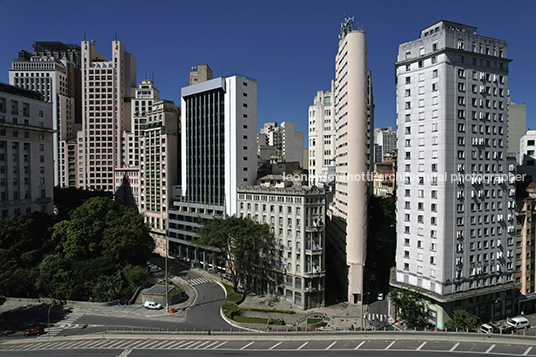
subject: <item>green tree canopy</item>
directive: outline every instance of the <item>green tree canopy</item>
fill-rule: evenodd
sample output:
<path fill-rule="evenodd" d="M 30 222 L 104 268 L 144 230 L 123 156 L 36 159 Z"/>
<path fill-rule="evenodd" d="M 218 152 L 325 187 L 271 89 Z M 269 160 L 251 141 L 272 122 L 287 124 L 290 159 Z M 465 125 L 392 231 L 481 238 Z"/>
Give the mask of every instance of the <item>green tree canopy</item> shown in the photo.
<path fill-rule="evenodd" d="M 27 295 L 36 296 L 37 292 L 34 286 L 36 280 L 39 274 L 38 266 L 46 254 L 49 254 L 53 249 L 50 230 L 53 224 L 53 218 L 42 213 L 37 212 L 31 215 L 18 215 L 0 220 L 0 293 L 9 296 L 13 296 L 26 297 Z"/>
<path fill-rule="evenodd" d="M 459 309 L 453 312 L 452 319 L 445 323 L 445 327 L 450 330 L 458 329 L 473 328 L 477 323 L 477 319 L 466 311 Z"/>
<path fill-rule="evenodd" d="M 63 299 L 106 301 L 119 298 L 129 294 L 147 277 L 147 268 L 145 264 L 155 246 L 142 216 L 106 197 L 95 197 L 89 199 L 81 206 L 71 212 L 69 220 L 62 221 L 54 225 L 52 238 L 57 247 L 54 254 L 47 257 L 39 266 L 40 275 L 36 285 L 45 292 L 48 296 Z"/>
<path fill-rule="evenodd" d="M 427 305 L 427 301 L 418 293 L 413 291 L 393 288 L 390 292 L 390 296 L 392 301 L 399 313 L 401 318 L 406 322 L 409 327 L 423 327 L 427 326 L 429 317 Z"/>
<path fill-rule="evenodd" d="M 233 276 L 233 287 L 236 291 L 241 280 L 246 287 L 254 287 L 256 279 L 275 267 L 279 260 L 279 251 L 276 247 L 274 238 L 267 224 L 262 224 L 247 218 L 232 216 L 224 219 L 219 218 L 202 223 L 202 227 L 196 231 L 199 237 L 196 243 L 202 248 L 204 247 L 210 253 L 211 259 L 217 257 L 224 261 L 227 271 Z"/>

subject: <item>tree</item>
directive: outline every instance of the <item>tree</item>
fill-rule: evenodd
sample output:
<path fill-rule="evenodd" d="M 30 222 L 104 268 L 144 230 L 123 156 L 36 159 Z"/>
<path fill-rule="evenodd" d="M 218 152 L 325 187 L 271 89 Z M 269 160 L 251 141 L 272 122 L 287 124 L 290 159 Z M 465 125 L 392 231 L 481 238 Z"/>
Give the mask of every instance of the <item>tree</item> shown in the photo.
<path fill-rule="evenodd" d="M 453 312 L 452 319 L 446 322 L 445 325 L 446 328 L 451 330 L 460 329 L 472 328 L 476 326 L 477 322 L 477 318 L 476 318 L 464 310 L 458 309 Z"/>
<path fill-rule="evenodd" d="M 84 202 L 93 197 L 105 197 L 112 198 L 112 194 L 110 192 L 95 190 L 86 190 L 79 188 L 66 188 L 54 187 L 54 204 L 57 211 L 57 219 L 60 221 L 69 219 L 70 212 L 81 206 Z"/>
<path fill-rule="evenodd" d="M 429 316 L 427 306 L 427 301 L 417 292 L 401 289 L 393 288 L 390 292 L 391 299 L 401 318 L 406 322 L 409 327 L 423 327 L 427 326 Z"/>
<path fill-rule="evenodd" d="M 39 273 L 38 266 L 45 255 L 51 253 L 54 247 L 52 242 L 50 230 L 54 222 L 52 217 L 42 213 L 36 212 L 31 215 L 18 215 L 0 220 L 0 293 L 10 296 L 24 297 L 28 296 L 37 297 L 37 292 L 34 285 Z"/>
<path fill-rule="evenodd" d="M 155 246 L 153 239 L 149 236 L 149 229 L 144 221 L 144 217 L 106 197 L 89 198 L 82 206 L 70 212 L 70 219 L 57 223 L 53 228 L 52 238 L 56 245 L 56 252 L 43 260 L 39 266 L 40 275 L 36 285 L 48 296 L 62 299 L 108 301 L 131 295 L 140 283 L 146 279 L 148 274 L 146 263 Z"/>
<path fill-rule="evenodd" d="M 256 279 L 265 276 L 265 272 L 271 270 L 279 261 L 279 251 L 276 247 L 275 241 L 268 225 L 259 223 L 248 218 L 232 216 L 225 219 L 216 219 L 206 222 L 202 222 L 202 226 L 196 231 L 199 237 L 196 243 L 199 247 L 208 250 L 211 259 L 221 259 L 224 263 L 227 270 L 232 276 L 234 290 L 237 291 L 240 280 L 247 287 L 255 288 Z"/>

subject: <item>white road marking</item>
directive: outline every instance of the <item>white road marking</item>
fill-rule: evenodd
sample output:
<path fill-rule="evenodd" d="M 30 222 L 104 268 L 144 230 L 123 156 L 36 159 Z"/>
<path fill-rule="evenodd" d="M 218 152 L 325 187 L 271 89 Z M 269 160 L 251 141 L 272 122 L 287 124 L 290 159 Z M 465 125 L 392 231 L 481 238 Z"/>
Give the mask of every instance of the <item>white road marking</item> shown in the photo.
<path fill-rule="evenodd" d="M 129 355 L 132 351 L 133 350 L 127 349 L 123 351 L 118 357 L 125 357 Z"/>
<path fill-rule="evenodd" d="M 425 346 L 427 342 L 423 342 L 417 349 L 417 350 L 421 350 L 423 346 L 424 347 Z"/>
<path fill-rule="evenodd" d="M 326 348 L 325 349 L 325 350 L 329 350 L 334 344 L 335 346 L 336 341 L 334 342 Z"/>
<path fill-rule="evenodd" d="M 225 341 L 220 344 L 212 348 L 213 349 L 219 348 L 220 347 L 228 342 L 229 341 Z"/>
<path fill-rule="evenodd" d="M 493 348 L 497 345 L 493 344 L 483 353 L 488 353 L 493 350 Z"/>
<path fill-rule="evenodd" d="M 250 342 L 250 343 L 246 345 L 241 348 L 240 349 L 240 350 L 244 350 L 245 349 L 249 346 L 253 344 L 255 342 Z"/>
<path fill-rule="evenodd" d="M 280 342 L 276 344 L 269 348 L 269 350 L 271 350 L 280 345 L 282 342 Z"/>
<path fill-rule="evenodd" d="M 194 348 L 197 349 L 200 347 L 201 347 L 211 341 L 206 341 L 204 342 Z"/>
<path fill-rule="evenodd" d="M 204 347 L 203 349 L 206 349 L 214 345 L 220 341 L 214 341 L 214 342 Z"/>
<path fill-rule="evenodd" d="M 309 343 L 308 341 L 304 343 L 299 347 L 298 346 L 297 350 L 300 350 Z"/>
<path fill-rule="evenodd" d="M 449 351 L 451 352 L 455 350 L 460 344 L 458 341 Z"/>
<path fill-rule="evenodd" d="M 359 349 L 363 344 L 365 344 L 366 341 L 362 341 L 359 345 L 355 347 L 355 350 Z"/>
<path fill-rule="evenodd" d="M 394 344 L 395 344 L 396 341 L 392 341 L 384 350 L 386 350 L 390 349 L 390 347 Z"/>
<path fill-rule="evenodd" d="M 523 354 L 523 355 L 527 355 L 532 349 L 534 347 L 531 346 L 527 348 L 527 349 Z"/>

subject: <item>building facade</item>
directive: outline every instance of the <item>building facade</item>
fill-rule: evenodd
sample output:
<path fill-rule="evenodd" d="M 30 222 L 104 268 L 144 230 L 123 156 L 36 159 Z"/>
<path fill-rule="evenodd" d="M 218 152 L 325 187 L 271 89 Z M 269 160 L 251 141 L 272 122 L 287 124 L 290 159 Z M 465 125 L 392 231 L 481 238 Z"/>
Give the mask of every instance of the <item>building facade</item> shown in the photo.
<path fill-rule="evenodd" d="M 172 249 L 176 254 L 189 260 L 207 265 L 206 253 L 195 248 L 196 230 L 199 226 L 197 218 L 208 219 L 237 214 L 237 189 L 239 185 L 251 185 L 255 183 L 257 168 L 256 132 L 257 122 L 257 84 L 255 80 L 239 75 L 225 78 L 221 77 L 201 82 L 182 88 L 181 151 L 182 162 L 181 167 L 181 187 L 177 189 L 181 196 L 173 201 L 173 207 L 169 212 L 169 224 L 168 235 Z"/>
<path fill-rule="evenodd" d="M 508 71 L 507 42 L 477 35 L 475 27 L 444 21 L 440 21 L 421 31 L 419 39 L 401 44 L 396 65 L 398 128 L 398 168 L 401 178 L 397 183 L 397 226 L 396 281 L 391 281 L 392 285 L 409 289 L 417 289 L 430 299 L 431 322 L 441 329 L 454 308 L 464 308 L 484 321 L 511 313 L 515 285 L 514 281 L 515 181 L 510 179 L 515 172 L 513 165 L 508 165 L 506 152 Z"/>
<path fill-rule="evenodd" d="M 67 141 L 71 140 L 76 137 L 76 133 L 80 128 L 81 117 L 80 112 L 81 101 L 80 90 L 80 61 L 81 51 L 80 46 L 73 44 L 65 44 L 58 42 L 34 42 L 34 52 L 20 51 L 18 58 L 12 62 L 12 67 L 9 71 L 9 84 L 41 93 L 45 101 L 52 102 L 54 139 L 53 151 L 54 165 L 54 182 L 56 186 L 69 187 L 70 183 L 69 176 L 69 166 L 67 148 Z"/>
<path fill-rule="evenodd" d="M 141 130 L 140 146 L 140 211 L 144 213 L 147 222 L 151 228 L 150 232 L 155 242 L 158 251 L 168 254 L 166 247 L 166 240 L 168 209 L 172 206 L 171 193 L 174 186 L 179 184 L 181 164 L 179 155 L 180 139 L 180 110 L 170 101 L 162 100 L 153 102 L 152 109 L 147 116 L 147 122 Z"/>
<path fill-rule="evenodd" d="M 347 18 L 341 27 L 338 51 L 336 57 L 336 75 L 334 89 L 334 117 L 336 129 L 335 146 L 335 179 L 334 198 L 330 207 L 327 243 L 330 254 L 329 260 L 336 263 L 333 268 L 333 278 L 339 280 L 338 285 L 346 293 L 348 304 L 363 305 L 364 283 L 364 271 L 366 256 L 367 229 L 368 213 L 368 196 L 372 190 L 372 177 L 373 145 L 373 103 L 371 74 L 367 67 L 367 52 L 366 37 L 363 31 L 353 29 L 353 18 Z"/>
<path fill-rule="evenodd" d="M 302 166 L 303 156 L 303 133 L 300 131 L 295 131 L 295 126 L 294 122 L 284 121 L 279 127 L 277 122 L 265 122 L 263 128 L 260 129 L 257 135 L 257 146 L 259 160 L 263 161 L 278 162 L 299 162 Z"/>
<path fill-rule="evenodd" d="M 44 100 L 40 93 L 5 84 L 0 83 L 0 209 L 2 218 L 20 214 L 29 214 L 35 211 L 39 211 L 48 214 L 53 214 L 54 178 L 53 135 L 55 131 L 52 129 L 53 123 L 52 104 Z"/>
<path fill-rule="evenodd" d="M 522 158 L 518 157 L 520 152 L 520 143 L 521 137 L 525 135 L 526 129 L 526 104 L 518 104 L 511 102 L 509 95 L 508 100 L 507 137 L 507 152 L 509 156 L 515 156 L 519 163 Z"/>
<path fill-rule="evenodd" d="M 314 99 L 314 104 L 310 105 L 308 110 L 309 128 L 309 180 L 311 185 L 318 185 L 318 178 L 323 172 L 325 168 L 334 166 L 335 160 L 335 133 L 336 135 L 334 89 L 335 81 L 331 80 L 331 89 L 328 91 L 318 91 Z"/>
<path fill-rule="evenodd" d="M 381 160 L 382 161 L 378 161 L 375 156 L 375 162 L 391 161 L 394 157 L 397 146 L 397 141 L 396 130 L 393 130 L 392 127 L 388 127 L 384 128 L 378 128 L 374 129 L 374 145 L 382 147 Z"/>
<path fill-rule="evenodd" d="M 324 229 L 325 215 L 325 194 L 323 190 L 314 186 L 310 187 L 292 184 L 280 175 L 272 175 L 259 179 L 260 184 L 252 187 L 242 186 L 238 189 L 238 216 L 250 218 L 262 224 L 269 224 L 281 251 L 281 260 L 271 280 L 267 276 L 261 279 L 261 290 L 263 294 L 276 296 L 292 305 L 305 310 L 325 306 L 325 233 Z"/>
<path fill-rule="evenodd" d="M 131 106 L 130 99 L 131 87 L 136 87 L 136 58 L 127 52 L 125 47 L 120 41 L 114 40 L 112 44 L 112 60 L 106 60 L 96 49 L 96 43 L 92 41 L 82 41 L 81 45 L 82 57 L 82 85 L 83 91 L 82 130 L 77 135 L 78 149 L 77 162 L 78 160 L 77 187 L 92 190 L 113 191 L 115 187 L 114 182 L 114 168 L 120 168 L 124 166 L 125 137 L 122 132 L 129 132 L 131 124 Z"/>

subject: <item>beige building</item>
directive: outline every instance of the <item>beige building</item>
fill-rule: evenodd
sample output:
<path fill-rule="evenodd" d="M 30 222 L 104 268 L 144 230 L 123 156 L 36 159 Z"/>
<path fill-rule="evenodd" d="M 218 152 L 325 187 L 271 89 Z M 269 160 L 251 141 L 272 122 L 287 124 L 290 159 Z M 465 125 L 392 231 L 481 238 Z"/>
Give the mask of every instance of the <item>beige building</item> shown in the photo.
<path fill-rule="evenodd" d="M 147 115 L 147 123 L 140 131 L 140 200 L 139 205 L 140 211 L 144 213 L 148 224 L 151 228 L 151 234 L 156 244 L 156 250 L 166 254 L 166 239 L 168 210 L 172 205 L 171 195 L 173 186 L 179 184 L 180 176 L 180 158 L 179 154 L 180 142 L 180 110 L 171 101 L 161 100 L 153 103 L 152 110 Z"/>
<path fill-rule="evenodd" d="M 53 196 L 54 180 L 53 151 L 52 104 L 44 101 L 40 93 L 0 83 L 0 209 L 2 218 L 20 214 L 29 214 L 35 211 L 53 214 Z"/>
<path fill-rule="evenodd" d="M 535 269 L 535 229 L 536 227 L 534 219 L 536 218 L 536 183 L 531 182 L 527 188 L 528 197 L 517 201 L 516 210 L 516 241 L 515 262 L 516 266 L 515 281 L 520 287 L 521 294 L 526 295 L 536 292 L 535 287 L 536 270 Z"/>
<path fill-rule="evenodd" d="M 130 131 L 131 121 L 130 88 L 136 86 L 136 58 L 127 52 L 125 47 L 120 41 L 114 40 L 112 44 L 112 60 L 107 60 L 97 51 L 95 41 L 82 41 L 81 47 L 82 55 L 82 84 L 83 92 L 82 131 L 78 132 L 77 138 L 78 142 L 78 167 L 77 188 L 111 191 L 115 190 L 114 169 L 124 167 L 124 131 Z"/>
<path fill-rule="evenodd" d="M 273 277 L 268 275 L 261 281 L 262 294 L 277 296 L 293 306 L 303 309 L 317 308 L 325 306 L 325 194 L 323 189 L 294 184 L 280 175 L 270 175 L 259 179 L 259 185 L 250 187 L 242 186 L 238 188 L 238 216 L 250 218 L 260 223 L 269 224 L 281 251 L 281 260 L 274 269 Z"/>
<path fill-rule="evenodd" d="M 367 49 L 365 32 L 353 30 L 353 19 L 347 18 L 341 27 L 338 51 L 336 57 L 336 75 L 334 91 L 334 108 L 338 127 L 335 140 L 336 157 L 334 202 L 330 205 L 330 225 L 327 238 L 328 248 L 332 254 L 328 259 L 334 262 L 345 262 L 336 265 L 333 278 L 338 280 L 338 285 L 347 292 L 347 299 L 350 304 L 362 305 L 363 301 L 364 265 L 365 267 L 368 216 L 367 209 L 367 199 L 370 188 L 364 175 L 371 173 L 372 151 L 373 106 L 371 76 L 367 66 Z"/>

